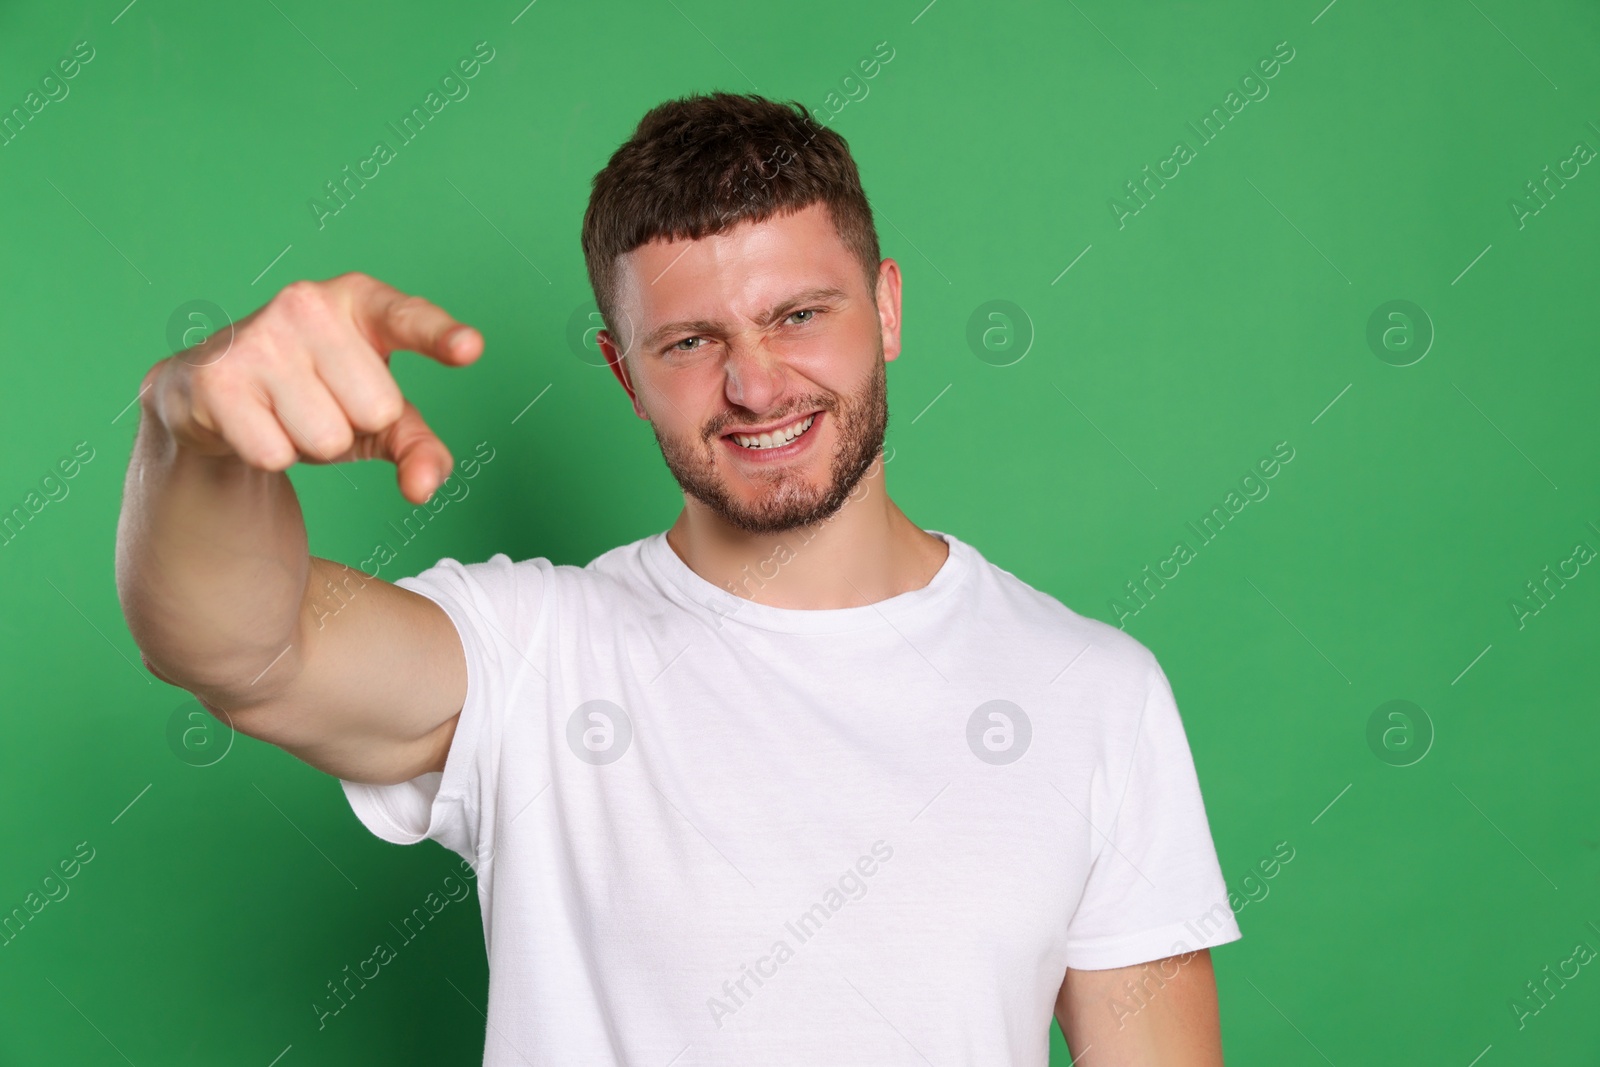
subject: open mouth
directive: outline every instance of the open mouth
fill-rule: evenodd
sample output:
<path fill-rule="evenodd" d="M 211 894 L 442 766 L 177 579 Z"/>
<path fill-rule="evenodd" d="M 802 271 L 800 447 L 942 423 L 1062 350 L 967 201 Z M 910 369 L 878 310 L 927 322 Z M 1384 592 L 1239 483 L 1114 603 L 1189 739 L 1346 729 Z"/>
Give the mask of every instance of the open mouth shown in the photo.
<path fill-rule="evenodd" d="M 815 412 L 772 431 L 759 434 L 732 433 L 725 435 L 727 439 L 745 449 L 752 451 L 776 450 L 782 448 L 808 432 L 814 424 L 820 412 Z"/>

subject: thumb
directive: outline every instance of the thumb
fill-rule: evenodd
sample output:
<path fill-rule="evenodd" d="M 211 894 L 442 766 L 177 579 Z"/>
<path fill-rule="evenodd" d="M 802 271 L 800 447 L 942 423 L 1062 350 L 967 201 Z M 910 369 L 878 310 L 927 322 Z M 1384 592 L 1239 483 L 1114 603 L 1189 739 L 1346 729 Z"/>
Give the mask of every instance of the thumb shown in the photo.
<path fill-rule="evenodd" d="M 392 462 L 397 466 L 397 480 L 403 496 L 417 504 L 424 504 L 453 471 L 453 457 L 441 439 L 430 429 L 418 410 L 409 400 L 404 400 L 401 416 L 378 436 L 380 456 Z"/>

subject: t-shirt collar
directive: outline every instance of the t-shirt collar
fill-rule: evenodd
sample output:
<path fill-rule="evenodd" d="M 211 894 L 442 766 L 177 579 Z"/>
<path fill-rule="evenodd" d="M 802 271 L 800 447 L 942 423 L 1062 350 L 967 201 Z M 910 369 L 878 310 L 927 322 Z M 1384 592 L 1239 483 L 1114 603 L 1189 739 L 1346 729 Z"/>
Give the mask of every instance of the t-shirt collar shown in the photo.
<path fill-rule="evenodd" d="M 800 609 L 779 607 L 741 596 L 716 585 L 694 572 L 668 543 L 665 530 L 644 539 L 640 549 L 643 561 L 657 581 L 725 620 L 769 630 L 794 633 L 831 633 L 883 626 L 886 619 L 908 619 L 922 613 L 960 583 L 972 567 L 972 547 L 949 533 L 931 529 L 924 531 L 945 541 L 949 547 L 948 556 L 927 585 L 866 605 L 832 609 Z M 761 577 L 757 574 L 752 579 L 758 590 Z"/>

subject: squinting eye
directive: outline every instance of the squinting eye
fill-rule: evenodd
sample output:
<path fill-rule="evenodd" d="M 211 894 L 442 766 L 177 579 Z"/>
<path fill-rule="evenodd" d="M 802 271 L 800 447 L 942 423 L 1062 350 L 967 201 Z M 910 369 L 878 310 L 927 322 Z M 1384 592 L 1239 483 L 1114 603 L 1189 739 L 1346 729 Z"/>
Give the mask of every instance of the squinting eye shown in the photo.
<path fill-rule="evenodd" d="M 689 344 L 691 342 L 703 341 L 703 338 L 697 337 L 691 337 L 678 342 L 672 346 L 673 349 L 683 351 L 690 351 L 695 350 L 692 348 L 683 348 L 682 346 Z"/>
<path fill-rule="evenodd" d="M 788 317 L 792 318 L 799 315 L 814 316 L 816 313 L 815 309 L 805 309 L 793 313 Z M 809 318 L 803 321 L 810 321 Z"/>

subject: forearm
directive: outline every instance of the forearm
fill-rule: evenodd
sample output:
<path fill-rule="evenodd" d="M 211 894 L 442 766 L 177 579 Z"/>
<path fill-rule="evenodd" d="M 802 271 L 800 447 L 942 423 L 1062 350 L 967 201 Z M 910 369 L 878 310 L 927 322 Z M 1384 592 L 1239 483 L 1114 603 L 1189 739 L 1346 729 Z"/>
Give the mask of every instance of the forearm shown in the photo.
<path fill-rule="evenodd" d="M 296 495 L 287 473 L 253 468 L 234 455 L 207 455 L 179 444 L 145 400 L 126 479 L 117 535 L 116 570 L 118 593 L 129 628 L 144 657 L 161 677 L 217 705 L 232 708 L 264 699 L 291 676 L 297 660 L 293 651 L 281 656 L 297 629 L 310 571 L 306 530 Z"/>

